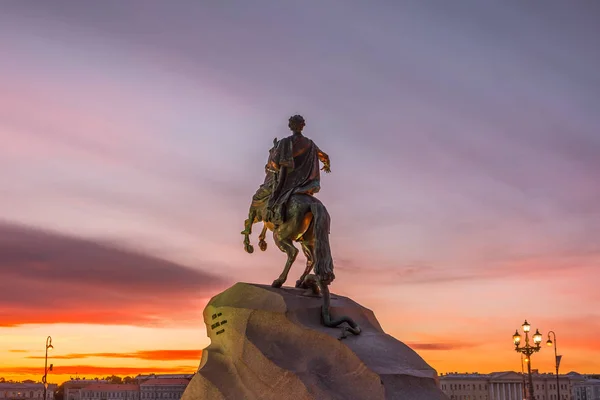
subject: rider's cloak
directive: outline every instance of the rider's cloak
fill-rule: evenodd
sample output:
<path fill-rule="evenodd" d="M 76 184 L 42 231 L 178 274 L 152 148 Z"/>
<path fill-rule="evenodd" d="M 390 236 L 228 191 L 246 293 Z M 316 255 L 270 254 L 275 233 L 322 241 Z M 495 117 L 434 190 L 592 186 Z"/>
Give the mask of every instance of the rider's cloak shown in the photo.
<path fill-rule="evenodd" d="M 272 157 L 272 161 L 279 170 L 268 204 L 269 214 L 269 220 L 277 225 L 285 222 L 285 206 L 291 195 L 297 193 L 312 194 L 317 193 L 320 189 L 319 149 L 313 141 L 309 139 L 309 146 L 305 152 L 293 158 L 293 135 L 279 141 Z"/>

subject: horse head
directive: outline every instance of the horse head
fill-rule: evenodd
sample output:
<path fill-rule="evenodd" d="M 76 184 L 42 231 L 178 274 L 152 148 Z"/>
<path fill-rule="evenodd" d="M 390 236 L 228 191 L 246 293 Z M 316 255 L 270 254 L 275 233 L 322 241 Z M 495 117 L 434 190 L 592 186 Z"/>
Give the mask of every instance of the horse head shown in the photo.
<path fill-rule="evenodd" d="M 267 173 L 273 173 L 276 171 L 274 171 L 269 167 L 274 156 L 277 148 L 278 142 L 277 138 L 274 138 L 273 142 L 273 146 L 269 151 L 269 156 L 267 162 Z"/>

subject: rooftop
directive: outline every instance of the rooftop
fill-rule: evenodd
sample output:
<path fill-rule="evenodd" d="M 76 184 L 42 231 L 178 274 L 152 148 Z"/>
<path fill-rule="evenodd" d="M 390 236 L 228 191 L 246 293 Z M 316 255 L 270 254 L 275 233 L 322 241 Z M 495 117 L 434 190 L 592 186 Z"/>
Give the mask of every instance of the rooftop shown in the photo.
<path fill-rule="evenodd" d="M 37 389 L 35 390 L 43 389 L 44 387 L 42 383 L 10 383 L 0 382 L 0 387 L 4 390 L 8 390 L 6 389 L 12 390 L 12 389 L 16 390 L 25 389 Z M 59 385 L 55 384 L 50 384 L 49 383 L 48 388 L 55 388 Z"/>
<path fill-rule="evenodd" d="M 178 378 L 180 379 L 170 378 L 157 378 L 153 379 L 149 379 L 139 385 L 141 386 L 164 385 L 188 385 L 189 381 L 188 379 L 184 379 Z"/>
<path fill-rule="evenodd" d="M 501 371 L 484 374 L 486 373 L 482 373 L 472 372 L 473 373 L 465 372 L 458 372 L 442 373 L 438 376 L 445 378 L 493 378 L 512 374 L 521 375 L 523 374 L 521 372 L 509 371 Z M 555 377 L 555 373 L 540 373 L 536 371 L 532 371 L 532 375 L 536 377 Z M 565 378 L 571 377 L 571 374 L 561 374 L 560 377 Z"/>
<path fill-rule="evenodd" d="M 139 390 L 139 385 L 135 384 L 117 384 L 101 383 L 96 384 L 92 384 L 84 387 L 82 390 L 89 391 L 135 391 Z"/>
<path fill-rule="evenodd" d="M 186 379 L 191 379 L 193 376 L 193 374 L 145 374 L 140 374 L 135 377 L 135 379 L 148 379 L 152 378 L 161 379 L 171 379 L 175 378 Z"/>

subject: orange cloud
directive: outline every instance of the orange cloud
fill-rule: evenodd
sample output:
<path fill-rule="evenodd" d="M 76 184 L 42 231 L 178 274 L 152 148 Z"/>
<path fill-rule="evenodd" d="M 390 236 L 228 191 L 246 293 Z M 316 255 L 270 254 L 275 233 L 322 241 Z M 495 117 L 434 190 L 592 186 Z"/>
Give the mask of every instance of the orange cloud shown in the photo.
<path fill-rule="evenodd" d="M 415 350 L 430 350 L 434 351 L 441 350 L 445 351 L 450 350 L 457 350 L 470 348 L 477 347 L 477 344 L 461 343 L 453 342 L 455 343 L 428 343 L 410 342 L 405 343 L 410 347 Z"/>
<path fill-rule="evenodd" d="M 52 355 L 52 359 L 64 359 L 68 360 L 73 359 L 80 359 L 97 357 L 106 358 L 121 358 L 130 359 L 153 360 L 163 361 L 186 360 L 200 360 L 202 352 L 203 351 L 194 349 L 192 350 L 146 350 L 127 353 L 76 353 L 59 356 Z M 44 356 L 29 356 L 30 359 L 44 359 Z"/>
<path fill-rule="evenodd" d="M 114 367 L 112 366 L 102 367 L 87 365 L 70 365 L 66 366 L 53 366 L 52 375 L 87 375 L 88 377 L 112 375 L 135 375 L 143 373 L 193 373 L 196 371 L 189 366 L 173 367 Z M 36 376 L 40 374 L 40 367 L 17 366 L 12 367 L 0 367 L 0 374 L 23 375 L 29 375 Z"/>

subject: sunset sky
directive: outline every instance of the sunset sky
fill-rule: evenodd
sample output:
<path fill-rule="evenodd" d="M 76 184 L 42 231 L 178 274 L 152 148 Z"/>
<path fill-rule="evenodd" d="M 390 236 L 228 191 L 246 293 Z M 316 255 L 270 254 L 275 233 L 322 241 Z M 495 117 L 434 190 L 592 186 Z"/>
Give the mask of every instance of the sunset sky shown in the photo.
<path fill-rule="evenodd" d="M 51 384 L 75 376 L 132 375 L 141 372 L 194 372 L 208 341 L 201 313 L 209 298 L 238 281 L 270 283 L 282 270 L 286 256 L 271 244 L 267 252 L 244 253 L 240 234 L 252 195 L 264 178 L 265 157 L 274 137 L 288 136 L 287 117 L 300 112 L 307 120 L 305 133 L 331 156 L 331 174 L 323 176 L 320 197 L 332 216 L 331 239 L 337 278 L 331 289 L 373 310 L 386 332 L 412 347 L 439 372 L 521 370 L 519 355 L 513 350 L 511 336 L 526 318 L 545 335 L 551 329 L 557 334 L 562 371 L 600 372 L 600 46 L 600 2 L 457 2 L 325 0 L 287 1 L 179 1 L 131 0 L 30 2 L 5 0 L 0 7 L 0 377 L 41 379 L 46 335 L 53 337 Z M 554 352 L 545 348 L 533 358 L 532 367 L 551 373 Z M 303 270 L 304 258 L 300 256 L 289 277 L 291 286 Z"/>

